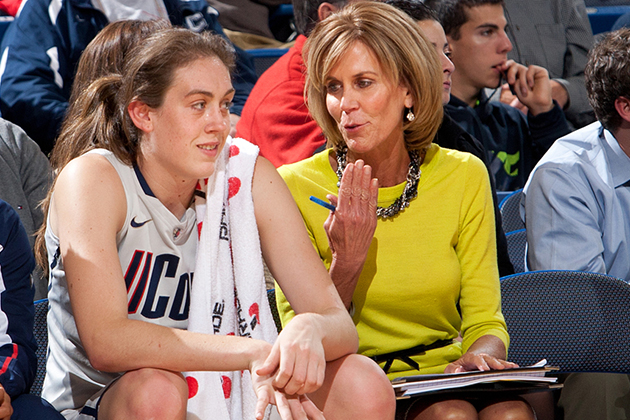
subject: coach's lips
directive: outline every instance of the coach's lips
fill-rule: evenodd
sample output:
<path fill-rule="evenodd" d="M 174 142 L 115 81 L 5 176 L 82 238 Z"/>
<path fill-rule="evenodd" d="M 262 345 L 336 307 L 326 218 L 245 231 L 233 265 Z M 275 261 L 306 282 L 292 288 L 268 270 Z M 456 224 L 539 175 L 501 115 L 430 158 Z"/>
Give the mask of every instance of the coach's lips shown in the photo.
<path fill-rule="evenodd" d="M 342 129 L 349 133 L 354 132 L 356 132 L 368 124 L 366 123 L 357 123 L 353 122 L 351 123 L 347 123 L 343 124 Z"/>

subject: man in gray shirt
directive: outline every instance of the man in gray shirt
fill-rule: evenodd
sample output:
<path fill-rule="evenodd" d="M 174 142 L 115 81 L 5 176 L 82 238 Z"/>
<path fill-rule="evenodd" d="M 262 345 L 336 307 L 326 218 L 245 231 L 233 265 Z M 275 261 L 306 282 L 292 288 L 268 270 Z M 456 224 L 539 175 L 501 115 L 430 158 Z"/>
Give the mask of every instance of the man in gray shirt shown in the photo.
<path fill-rule="evenodd" d="M 34 141 L 30 139 L 20 127 L 0 118 L 0 198 L 10 204 L 18 214 L 27 233 L 31 248 L 33 248 L 36 231 L 40 228 L 45 216 L 39 204 L 46 196 L 52 181 L 52 173 L 49 161 Z M 40 271 L 36 269 L 33 276 L 36 290 L 35 299 L 45 298 L 47 294 L 47 282 L 45 278 L 41 278 Z"/>
<path fill-rule="evenodd" d="M 552 97 L 563 107 L 566 117 L 576 129 L 593 122 L 595 118 L 587 97 L 584 82 L 584 69 L 587 59 L 587 54 L 593 44 L 593 36 L 586 10 L 584 0 L 505 0 L 505 13 L 508 23 L 508 35 L 513 46 L 512 51 L 508 53 L 508 57 L 524 65 L 538 65 L 547 69 L 552 79 Z"/>

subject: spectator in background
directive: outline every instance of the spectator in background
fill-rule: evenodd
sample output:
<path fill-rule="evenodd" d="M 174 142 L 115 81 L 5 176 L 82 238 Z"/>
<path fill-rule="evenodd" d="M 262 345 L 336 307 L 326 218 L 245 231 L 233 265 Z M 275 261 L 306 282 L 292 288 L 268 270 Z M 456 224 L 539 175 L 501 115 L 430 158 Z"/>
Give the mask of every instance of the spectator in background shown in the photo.
<path fill-rule="evenodd" d="M 228 36 L 234 44 L 244 49 L 257 48 L 288 48 L 285 43 L 286 39 L 276 39 L 275 35 L 270 26 L 270 16 L 281 4 L 290 4 L 290 0 L 208 0 L 208 3 L 219 12 L 219 21 Z M 285 30 L 286 36 L 291 35 L 291 32 Z"/>
<path fill-rule="evenodd" d="M 17 13 L 22 2 L 21 0 L 0 0 L 0 11 L 5 15 L 11 16 L 15 16 Z"/>
<path fill-rule="evenodd" d="M 451 58 L 457 70 L 453 74 L 451 99 L 446 108 L 448 114 L 473 136 L 481 141 L 489 154 L 488 159 L 498 190 L 510 191 L 522 188 L 530 171 L 538 160 L 556 139 L 571 131 L 561 109 L 551 96 L 551 87 L 547 70 L 538 66 L 526 67 L 506 58 L 512 47 L 506 33 L 507 22 L 505 18 L 502 0 L 426 0 L 427 4 L 438 12 L 451 49 Z M 484 92 L 484 88 L 499 88 L 504 78 L 513 87 L 519 100 L 529 108 L 527 118 L 517 109 L 503 103 L 490 101 Z"/>
<path fill-rule="evenodd" d="M 548 71 L 551 78 L 552 97 L 563 109 L 568 120 L 577 129 L 594 121 L 595 117 L 588 100 L 584 83 L 584 69 L 587 59 L 587 54 L 593 43 L 593 37 L 585 5 L 583 0 L 505 0 L 505 13 L 508 23 L 508 35 L 514 48 L 508 53 L 508 57 L 525 65 L 537 65 L 543 67 Z M 502 87 L 502 100 L 517 106 L 523 106 L 511 93 L 505 83 Z"/>
<path fill-rule="evenodd" d="M 0 198 L 12 206 L 19 216 L 26 231 L 32 250 L 36 232 L 43 223 L 44 215 L 39 203 L 46 197 L 52 178 L 50 163 L 37 144 L 27 136 L 21 128 L 0 118 Z M 41 276 L 41 271 L 37 268 L 33 274 L 35 286 L 35 298 L 40 299 L 46 297 L 47 291 L 47 280 Z"/>
<path fill-rule="evenodd" d="M 104 27 L 86 47 L 77 66 L 75 77 L 70 96 L 70 103 L 61 129 L 74 122 L 84 110 L 77 106 L 80 102 L 76 100 L 89 88 L 91 83 L 101 77 L 116 74 L 122 74 L 125 61 L 130 50 L 151 35 L 159 31 L 172 27 L 168 21 L 161 19 L 156 20 L 128 20 L 113 22 Z M 63 153 L 59 152 L 51 155 L 52 167 L 58 167 L 59 162 L 55 161 L 55 156 Z"/>
<path fill-rule="evenodd" d="M 29 278 L 35 263 L 26 233 L 15 210 L 7 203 L 0 199 L 0 363 L 3 367 L 0 371 L 0 419 L 9 420 L 12 414 L 14 419 L 33 420 L 63 419 L 63 417 L 44 400 L 28 393 L 36 374 L 37 364 L 36 352 L 37 345 L 33 333 L 34 308 L 33 301 L 33 287 Z"/>
<path fill-rule="evenodd" d="M 126 5 L 124 1 L 108 0 L 81 1 L 77 0 L 29 0 L 23 7 L 19 15 L 7 31 L 2 41 L 2 64 L 0 68 L 0 107 L 3 117 L 22 127 L 30 137 L 38 143 L 45 155 L 51 151 L 67 108 L 75 71 L 80 56 L 87 45 L 106 24 L 112 21 L 131 19 L 147 20 L 161 18 L 171 21 L 173 25 L 184 26 L 196 32 L 209 29 L 224 36 L 222 29 L 218 22 L 216 11 L 208 6 L 205 0 L 143 0 Z M 242 51 L 237 49 L 238 56 L 235 83 L 236 94 L 231 118 L 234 126 L 256 79 L 251 58 Z"/>
<path fill-rule="evenodd" d="M 310 114 L 304 100 L 305 74 L 306 70 L 302 53 L 303 46 L 312 29 L 318 21 L 322 20 L 345 5 L 345 0 L 330 2 L 319 0 L 293 0 L 293 4 L 296 29 L 299 34 L 293 47 L 283 56 L 278 59 L 259 79 L 243 109 L 242 117 L 236 128 L 237 136 L 244 138 L 259 146 L 261 155 L 270 160 L 276 167 L 301 160 L 310 156 L 326 142 L 321 130 Z"/>
<path fill-rule="evenodd" d="M 521 213 L 526 225 L 528 246 L 527 257 L 528 268 L 532 270 L 565 269 L 603 273 L 630 281 L 630 150 L 630 28 L 608 33 L 591 51 L 585 72 L 588 96 L 598 121 L 558 140 L 535 167 L 525 187 L 521 205 Z M 599 419 L 607 420 L 626 419 L 630 408 L 630 375 L 589 373 L 568 375 L 558 404 L 564 409 L 565 418 L 574 420 Z"/>
<path fill-rule="evenodd" d="M 39 205 L 46 196 L 52 180 L 52 174 L 50 164 L 35 142 L 28 137 L 20 127 L 0 118 L 0 180 L 0 198 L 10 204 L 17 212 L 26 230 L 31 247 L 34 243 L 34 235 L 43 222 L 44 215 Z"/>

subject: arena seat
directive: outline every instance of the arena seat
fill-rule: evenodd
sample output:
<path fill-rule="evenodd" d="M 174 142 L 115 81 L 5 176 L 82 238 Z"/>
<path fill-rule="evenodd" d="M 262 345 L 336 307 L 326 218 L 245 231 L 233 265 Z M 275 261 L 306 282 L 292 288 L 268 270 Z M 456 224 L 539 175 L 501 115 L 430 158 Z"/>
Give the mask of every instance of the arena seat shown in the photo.
<path fill-rule="evenodd" d="M 272 65 L 279 58 L 289 50 L 287 49 L 267 48 L 269 49 L 254 49 L 246 50 L 248 54 L 252 56 L 254 61 L 255 70 L 258 77 Z"/>
<path fill-rule="evenodd" d="M 526 229 L 518 229 L 520 230 L 513 231 L 506 234 L 506 238 L 508 250 L 508 255 L 516 273 L 521 273 L 525 271 L 525 264 L 526 242 L 527 238 L 526 233 Z"/>
<path fill-rule="evenodd" d="M 587 7 L 587 12 L 592 31 L 594 35 L 597 34 L 610 31 L 613 25 L 620 16 L 626 13 L 630 12 L 630 5 L 614 5 L 609 6 Z"/>
<path fill-rule="evenodd" d="M 507 276 L 501 279 L 502 308 L 510 337 L 509 359 L 522 366 L 528 366 L 544 358 L 551 365 L 559 367 L 561 372 L 591 372 L 630 373 L 630 286 L 624 280 L 602 274 L 576 271 L 551 270 L 547 271 L 535 271 Z"/>
<path fill-rule="evenodd" d="M 37 357 L 37 371 L 35 379 L 29 393 L 39 396 L 41 395 L 46 369 L 46 362 L 48 342 L 47 317 L 48 307 L 48 299 L 42 299 L 35 302 L 34 327 L 34 335 L 38 345 L 36 353 Z"/>
<path fill-rule="evenodd" d="M 510 232 L 526 228 L 520 217 L 520 204 L 522 192 L 522 188 L 511 193 L 500 202 L 499 207 L 501 214 L 503 231 L 507 234 Z"/>

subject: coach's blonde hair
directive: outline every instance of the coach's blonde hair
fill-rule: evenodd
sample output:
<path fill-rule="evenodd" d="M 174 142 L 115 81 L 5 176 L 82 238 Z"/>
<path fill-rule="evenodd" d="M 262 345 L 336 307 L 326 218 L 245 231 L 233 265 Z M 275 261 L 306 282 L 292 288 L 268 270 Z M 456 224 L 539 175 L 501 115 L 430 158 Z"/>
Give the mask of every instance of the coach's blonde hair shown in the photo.
<path fill-rule="evenodd" d="M 322 129 L 330 145 L 336 149 L 346 145 L 335 121 L 329 113 L 326 106 L 326 81 L 332 69 L 355 42 L 361 42 L 374 53 L 383 69 L 396 86 L 403 83 L 410 91 L 414 100 L 412 111 L 415 116 L 414 121 L 408 122 L 403 115 L 405 139 L 407 150 L 419 150 L 427 147 L 432 141 L 442 121 L 443 109 L 441 100 L 442 90 L 442 71 L 436 51 L 413 20 L 402 12 L 391 6 L 378 2 L 367 1 L 350 4 L 341 11 L 318 23 L 305 44 L 307 73 L 305 92 L 310 113 Z"/>

